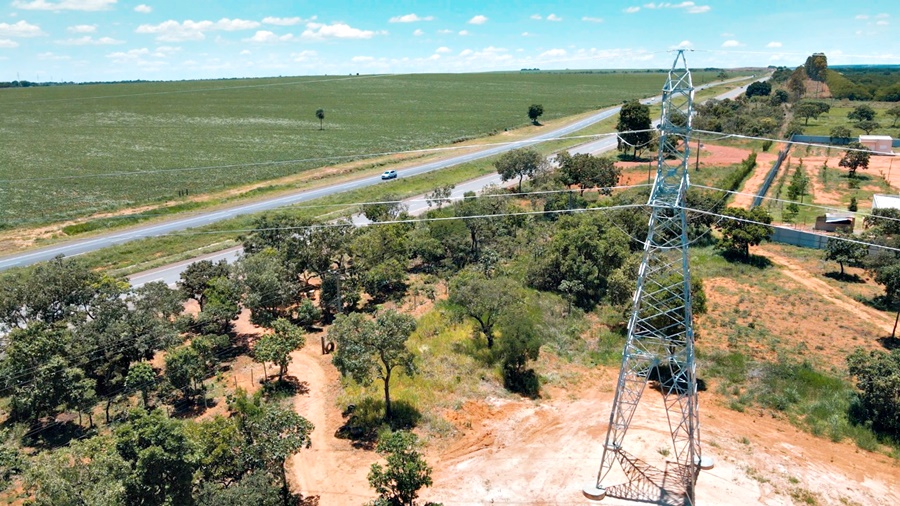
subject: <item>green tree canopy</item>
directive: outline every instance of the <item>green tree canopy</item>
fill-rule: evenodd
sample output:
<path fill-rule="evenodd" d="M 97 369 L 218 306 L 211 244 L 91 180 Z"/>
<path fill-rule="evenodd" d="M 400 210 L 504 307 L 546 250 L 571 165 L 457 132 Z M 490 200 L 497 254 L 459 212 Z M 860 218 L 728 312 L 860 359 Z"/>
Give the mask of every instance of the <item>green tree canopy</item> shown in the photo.
<path fill-rule="evenodd" d="M 582 195 L 587 188 L 598 188 L 598 192 L 604 195 L 611 195 L 611 188 L 618 185 L 622 170 L 616 166 L 614 160 L 610 158 L 604 158 L 582 153 L 571 155 L 566 151 L 562 151 L 556 157 L 559 168 L 557 172 L 558 178 L 565 186 L 578 185 Z"/>
<path fill-rule="evenodd" d="M 117 453 L 114 438 L 110 436 L 98 436 L 83 440 L 73 440 L 69 446 L 52 451 L 41 452 L 31 461 L 25 476 L 26 487 L 33 497 L 35 506 L 116 506 L 127 504 L 125 482 L 130 473 L 129 464 Z"/>
<path fill-rule="evenodd" d="M 746 90 L 745 95 L 749 98 L 756 96 L 770 96 L 772 89 L 771 83 L 764 81 L 755 81 L 748 86 Z"/>
<path fill-rule="evenodd" d="M 212 280 L 221 277 L 227 277 L 230 272 L 230 268 L 227 262 L 223 260 L 215 263 L 209 260 L 202 260 L 190 264 L 180 275 L 180 279 L 178 283 L 178 289 L 183 293 L 186 298 L 192 298 L 197 301 L 201 311 L 204 309 L 207 299 L 205 292 L 210 286 Z"/>
<path fill-rule="evenodd" d="M 375 504 L 384 504 L 394 506 L 414 506 L 419 490 L 432 484 L 431 474 L 432 470 L 417 449 L 419 445 L 417 436 L 411 432 L 397 431 L 379 440 L 376 451 L 386 458 L 386 466 L 376 463 L 372 464 L 368 477 L 369 484 L 374 488 L 379 495 L 379 502 Z"/>
<path fill-rule="evenodd" d="M 273 332 L 263 335 L 254 346 L 254 358 L 261 362 L 272 362 L 279 366 L 278 380 L 282 381 L 291 360 L 290 354 L 305 344 L 305 336 L 302 329 L 294 325 L 288 319 L 280 318 L 272 322 Z"/>
<path fill-rule="evenodd" d="M 543 114 L 544 110 L 542 105 L 538 104 L 533 104 L 529 106 L 527 113 L 529 118 L 534 125 L 539 125 L 538 118 Z"/>
<path fill-rule="evenodd" d="M 337 317 L 328 334 L 336 342 L 336 350 L 332 361 L 342 375 L 351 377 L 360 384 L 369 384 L 376 378 L 383 381 L 385 400 L 385 419 L 391 419 L 392 415 L 390 395 L 390 382 L 394 369 L 399 368 L 411 375 L 416 372 L 414 357 L 405 344 L 416 327 L 415 318 L 389 309 L 377 315 L 374 321 L 359 313 Z"/>
<path fill-rule="evenodd" d="M 504 182 L 518 177 L 518 191 L 521 192 L 521 188 L 522 182 L 525 177 L 532 177 L 537 173 L 546 169 L 547 163 L 545 158 L 541 154 L 534 150 L 529 148 L 522 148 L 509 151 L 503 154 L 494 164 L 497 171 L 501 178 Z"/>
<path fill-rule="evenodd" d="M 649 106 L 642 104 L 637 100 L 631 100 L 622 105 L 619 113 L 619 117 L 616 126 L 616 130 L 620 132 L 618 140 L 618 148 L 625 151 L 626 155 L 630 145 L 633 148 L 634 156 L 637 156 L 638 151 L 646 147 L 653 138 L 654 134 L 651 124 Z"/>
<path fill-rule="evenodd" d="M 858 347 L 847 359 L 850 374 L 855 377 L 859 391 L 859 402 L 856 415 L 862 422 L 871 421 L 873 429 L 886 434 L 896 436 L 900 431 L 900 349 L 895 349 L 888 353 L 877 351 L 865 351 Z"/>
<path fill-rule="evenodd" d="M 480 333 L 485 336 L 489 348 L 493 348 L 495 337 L 494 327 L 505 310 L 517 301 L 521 293 L 521 286 L 511 278 L 505 277 L 488 278 L 483 272 L 470 269 L 466 269 L 450 280 L 448 301 L 458 313 L 473 319 L 477 322 Z"/>
<path fill-rule="evenodd" d="M 873 121 L 876 115 L 876 112 L 871 106 L 863 104 L 855 107 L 852 111 L 848 113 L 847 117 L 852 120 L 861 121 Z"/>
<path fill-rule="evenodd" d="M 745 209 L 728 207 L 723 211 L 723 215 L 733 219 L 723 219 L 718 228 L 723 235 L 718 246 L 728 251 L 737 253 L 746 260 L 749 259 L 749 247 L 757 245 L 771 236 L 771 227 L 767 226 L 772 220 L 767 211 L 761 207 L 757 207 L 749 211 Z"/>
<path fill-rule="evenodd" d="M 315 114 L 316 118 L 320 120 L 320 130 L 323 130 L 323 122 L 325 117 L 325 113 L 324 109 L 320 108 L 316 110 Z"/>
<path fill-rule="evenodd" d="M 829 261 L 835 261 L 839 263 L 840 267 L 840 275 L 844 276 L 844 264 L 855 264 L 860 262 L 868 253 L 868 246 L 860 242 L 850 242 L 857 240 L 853 234 L 839 234 L 838 236 L 830 238 L 826 244 L 824 260 Z"/>
<path fill-rule="evenodd" d="M 869 164 L 870 154 L 867 147 L 857 142 L 854 142 L 847 145 L 848 151 L 844 154 L 839 163 L 839 167 L 846 167 L 851 178 L 855 177 L 857 169 L 867 169 Z"/>

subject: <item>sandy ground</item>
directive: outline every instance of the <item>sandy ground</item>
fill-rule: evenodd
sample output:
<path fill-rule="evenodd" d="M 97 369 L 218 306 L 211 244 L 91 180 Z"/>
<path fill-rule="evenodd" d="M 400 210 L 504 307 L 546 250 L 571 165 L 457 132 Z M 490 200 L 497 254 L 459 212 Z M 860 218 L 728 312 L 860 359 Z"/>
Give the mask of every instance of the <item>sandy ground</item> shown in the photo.
<path fill-rule="evenodd" d="M 455 411 L 442 413 L 458 430 L 452 438 L 427 440 L 426 457 L 432 466 L 434 486 L 422 492 L 420 505 L 430 500 L 449 505 L 511 504 L 548 505 L 592 504 L 581 495 L 581 488 L 596 478 L 612 402 L 616 369 L 601 368 L 582 372 L 582 381 L 564 388 L 548 387 L 540 400 L 488 398 L 468 401 Z M 715 457 L 716 468 L 699 474 L 696 503 L 704 505 L 745 504 L 900 505 L 900 464 L 883 455 L 863 452 L 850 442 L 836 443 L 803 432 L 764 411 L 737 412 L 724 407 L 712 388 L 700 394 L 703 455 Z M 291 460 L 291 475 L 298 490 L 307 497 L 318 496 L 320 505 L 358 505 L 375 497 L 366 480 L 369 465 L 379 459 L 375 453 L 352 448 L 347 441 L 333 437 L 343 420 L 334 402 L 341 386 L 329 357 L 321 355 L 318 335 L 311 335 L 307 346 L 295 354 L 289 373 L 304 382 L 309 390 L 294 400 L 296 410 L 315 424 L 312 447 L 301 452 Z M 648 389 L 625 441 L 625 449 L 659 468 L 666 463 L 661 449 L 670 447 L 668 428 L 658 393 Z M 808 287 L 827 304 L 832 304 L 889 332 L 891 320 L 810 275 L 801 263 L 771 250 L 760 250 L 789 278 Z M 637 504 L 607 497 L 601 504 Z M 613 473 L 605 483 L 613 485 L 622 480 Z M 834 344 L 846 347 L 850 341 Z"/>

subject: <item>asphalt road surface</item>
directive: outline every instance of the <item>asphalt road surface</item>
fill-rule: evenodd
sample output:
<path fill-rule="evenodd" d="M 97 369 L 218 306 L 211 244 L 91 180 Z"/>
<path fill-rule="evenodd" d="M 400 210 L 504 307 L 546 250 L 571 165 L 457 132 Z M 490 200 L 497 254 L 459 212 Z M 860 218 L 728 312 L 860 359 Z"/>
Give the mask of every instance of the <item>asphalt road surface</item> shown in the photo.
<path fill-rule="evenodd" d="M 188 229 L 207 225 L 241 215 L 265 211 L 300 203 L 338 193 L 367 187 L 383 183 L 379 176 L 373 176 L 317 189 L 299 192 L 250 203 L 236 205 L 222 210 L 205 212 L 156 224 L 146 225 L 100 235 L 85 239 L 69 241 L 50 246 L 0 258 L 0 271 L 15 267 L 21 267 L 48 260 L 58 255 L 75 256 L 125 242 L 182 231 Z M 434 171 L 488 157 L 515 149 L 536 144 L 549 139 L 565 136 L 613 116 L 619 112 L 620 107 L 613 107 L 598 112 L 566 126 L 548 131 L 521 142 L 488 148 L 479 151 L 419 165 L 399 171 L 400 177 L 407 177 Z M 729 80 L 698 86 L 696 91 L 708 87 L 743 80 L 747 78 L 737 78 Z M 615 137 L 596 141 L 597 143 L 610 142 L 615 143 Z M 649 103 L 660 100 L 660 96 L 643 101 Z"/>

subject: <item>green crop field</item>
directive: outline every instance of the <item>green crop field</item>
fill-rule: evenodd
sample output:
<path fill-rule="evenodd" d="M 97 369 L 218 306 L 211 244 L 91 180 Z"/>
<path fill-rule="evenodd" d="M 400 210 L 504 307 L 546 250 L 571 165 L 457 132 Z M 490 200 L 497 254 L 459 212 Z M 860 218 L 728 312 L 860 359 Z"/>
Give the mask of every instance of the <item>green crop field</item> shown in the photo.
<path fill-rule="evenodd" d="M 79 85 L 0 90 L 0 146 L 0 228 L 11 228 L 65 219 L 135 205 L 178 200 L 183 191 L 195 195 L 306 171 L 376 153 L 433 147 L 527 125 L 527 107 L 533 103 L 543 104 L 546 121 L 657 94 L 666 80 L 663 72 L 569 72 L 515 73 L 317 77 Z M 713 80 L 717 72 L 695 72 L 695 85 Z M 319 107 L 325 110 L 324 131 L 314 113 Z"/>

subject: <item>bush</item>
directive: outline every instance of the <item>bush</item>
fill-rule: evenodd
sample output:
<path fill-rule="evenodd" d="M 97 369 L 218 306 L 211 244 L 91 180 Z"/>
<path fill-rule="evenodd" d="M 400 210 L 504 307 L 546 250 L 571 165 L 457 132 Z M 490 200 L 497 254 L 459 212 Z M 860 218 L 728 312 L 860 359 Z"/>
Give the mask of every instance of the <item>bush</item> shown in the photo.
<path fill-rule="evenodd" d="M 875 350 L 867 352 L 858 347 L 847 359 L 850 374 L 856 377 L 856 384 L 859 389 L 858 400 L 854 405 L 851 415 L 856 421 L 865 424 L 870 423 L 874 430 L 896 438 L 900 437 L 900 349 L 895 349 L 888 353 Z"/>

